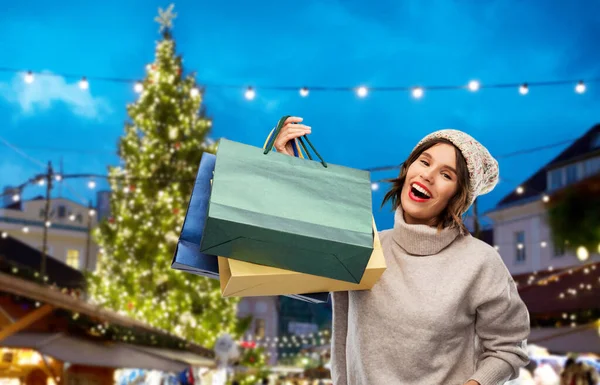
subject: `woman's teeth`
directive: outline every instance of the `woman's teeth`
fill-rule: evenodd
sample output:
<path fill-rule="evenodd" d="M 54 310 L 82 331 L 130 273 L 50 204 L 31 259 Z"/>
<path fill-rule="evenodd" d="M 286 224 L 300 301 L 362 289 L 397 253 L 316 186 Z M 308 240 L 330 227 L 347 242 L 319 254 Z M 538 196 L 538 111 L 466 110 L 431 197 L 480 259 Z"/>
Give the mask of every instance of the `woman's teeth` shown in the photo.
<path fill-rule="evenodd" d="M 431 197 L 429 193 L 423 188 L 420 186 L 416 184 L 412 184 L 412 186 L 410 186 L 424 197 L 426 198 L 430 198 Z"/>

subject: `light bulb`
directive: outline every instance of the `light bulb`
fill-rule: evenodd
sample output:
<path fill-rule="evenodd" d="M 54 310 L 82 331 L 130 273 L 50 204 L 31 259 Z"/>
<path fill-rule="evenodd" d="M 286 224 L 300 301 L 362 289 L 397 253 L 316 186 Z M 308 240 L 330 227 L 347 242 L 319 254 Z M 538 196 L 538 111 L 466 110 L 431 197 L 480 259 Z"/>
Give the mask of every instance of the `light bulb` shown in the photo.
<path fill-rule="evenodd" d="M 28 71 L 24 78 L 24 81 L 28 84 L 29 84 L 33 83 L 34 79 L 34 76 L 32 72 L 30 71 Z"/>
<path fill-rule="evenodd" d="M 379 184 L 375 182 L 376 183 L 372 183 L 371 186 L 372 191 L 377 191 L 379 188 Z"/>
<path fill-rule="evenodd" d="M 541 245 L 542 248 L 545 248 L 547 246 L 547 242 L 543 241 L 542 241 L 540 245 Z"/>
<path fill-rule="evenodd" d="M 62 180 L 62 176 L 60 174 L 56 174 L 55 176 L 55 180 L 57 181 L 61 181 Z"/>
<path fill-rule="evenodd" d="M 518 186 L 516 190 L 516 193 L 520 195 L 521 194 L 523 194 L 524 190 L 525 189 L 521 186 Z"/>
<path fill-rule="evenodd" d="M 521 95 L 525 95 L 528 94 L 529 90 L 527 83 L 524 83 L 524 84 L 520 86 L 519 91 Z"/>
<path fill-rule="evenodd" d="M 20 199 L 20 195 L 17 193 L 15 193 L 12 198 L 12 199 L 14 202 L 18 202 Z"/>
<path fill-rule="evenodd" d="M 589 259 L 589 253 L 586 247 L 582 246 L 579 246 L 576 251 L 577 257 L 579 260 L 583 262 Z"/>
<path fill-rule="evenodd" d="M 362 98 L 362 97 L 366 97 L 368 93 L 368 89 L 366 87 L 362 86 L 356 90 L 357 95 Z"/>
<path fill-rule="evenodd" d="M 23 227 L 22 231 L 25 233 L 28 233 L 29 232 L 29 228 L 27 227 Z"/>
<path fill-rule="evenodd" d="M 51 227 L 51 222 L 50 221 L 46 221 L 45 224 L 46 227 Z"/>
<path fill-rule="evenodd" d="M 197 87 L 193 87 L 190 91 L 190 96 L 194 98 L 199 96 L 200 95 L 200 91 Z"/>
<path fill-rule="evenodd" d="M 252 100 L 255 98 L 256 94 L 256 93 L 252 87 L 248 87 L 245 93 L 245 98 L 248 100 Z"/>
<path fill-rule="evenodd" d="M 422 98 L 424 94 L 424 92 L 423 88 L 419 87 L 417 87 L 412 90 L 412 96 L 417 99 Z"/>
<path fill-rule="evenodd" d="M 79 87 L 83 90 L 87 90 L 89 87 L 89 83 L 86 77 L 82 77 L 82 78 L 79 83 Z"/>
<path fill-rule="evenodd" d="M 91 209 L 90 211 L 89 209 L 89 214 L 90 216 L 94 216 L 96 213 L 97 212 L 93 209 Z"/>
<path fill-rule="evenodd" d="M 576 92 L 581 94 L 585 92 L 586 91 L 586 87 L 583 81 L 579 81 L 575 88 Z"/>
<path fill-rule="evenodd" d="M 140 93 L 142 92 L 144 88 L 142 83 L 138 81 L 139 82 L 136 82 L 134 86 L 134 90 L 136 93 Z"/>
<path fill-rule="evenodd" d="M 94 189 L 96 186 L 96 182 L 94 181 L 90 181 L 88 182 L 88 186 L 90 189 Z"/>
<path fill-rule="evenodd" d="M 3 238 L 7 238 L 8 235 L 7 232 L 2 232 L 1 237 Z"/>
<path fill-rule="evenodd" d="M 74 221 L 76 218 L 77 217 L 73 214 L 71 214 L 70 216 L 69 214 L 69 219 L 70 221 Z"/>
<path fill-rule="evenodd" d="M 305 97 L 309 95 L 309 91 L 307 87 L 302 87 L 304 88 L 301 88 L 299 92 L 302 97 Z"/>
<path fill-rule="evenodd" d="M 38 185 L 43 186 L 45 183 L 45 179 L 41 178 L 38 180 Z"/>
<path fill-rule="evenodd" d="M 548 195 L 544 195 L 542 199 L 544 201 L 542 202 L 548 203 L 550 201 L 550 197 Z"/>
<path fill-rule="evenodd" d="M 479 90 L 480 88 L 480 84 L 478 81 L 474 80 L 473 80 L 469 82 L 468 86 L 469 90 L 474 92 Z"/>

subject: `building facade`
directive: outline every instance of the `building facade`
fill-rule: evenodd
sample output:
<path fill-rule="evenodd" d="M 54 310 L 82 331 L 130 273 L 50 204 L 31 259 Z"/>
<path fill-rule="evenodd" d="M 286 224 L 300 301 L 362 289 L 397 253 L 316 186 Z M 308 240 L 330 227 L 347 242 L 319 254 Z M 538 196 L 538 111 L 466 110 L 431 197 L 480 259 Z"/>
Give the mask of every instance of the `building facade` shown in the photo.
<path fill-rule="evenodd" d="M 596 125 L 555 158 L 526 181 L 513 192 L 502 199 L 494 209 L 485 214 L 493 220 L 494 244 L 510 271 L 513 275 L 572 266 L 585 262 L 600 261 L 600 244 L 596 250 L 588 250 L 588 257 L 578 256 L 565 245 L 555 245 L 548 221 L 548 205 L 554 195 L 573 185 L 587 181 L 600 175 L 600 125 Z"/>
<path fill-rule="evenodd" d="M 42 252 L 44 227 L 48 226 L 47 237 L 47 254 L 52 257 L 80 271 L 90 271 L 95 269 L 97 263 L 98 247 L 92 240 L 90 231 L 96 224 L 96 210 L 65 198 L 55 198 L 50 200 L 49 224 L 45 222 L 45 199 L 41 197 L 28 200 L 14 202 L 9 188 L 5 190 L 5 206 L 0 209 L 0 232 L 4 236 L 10 236 Z M 6 199 L 8 195 L 10 203 Z"/>

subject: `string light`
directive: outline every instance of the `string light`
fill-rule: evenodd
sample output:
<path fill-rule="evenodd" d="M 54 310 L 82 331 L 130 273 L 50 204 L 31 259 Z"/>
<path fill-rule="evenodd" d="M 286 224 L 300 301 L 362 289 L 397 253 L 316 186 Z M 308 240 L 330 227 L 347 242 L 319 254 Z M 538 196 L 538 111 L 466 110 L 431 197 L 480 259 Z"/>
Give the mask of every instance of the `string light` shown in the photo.
<path fill-rule="evenodd" d="M 79 83 L 79 87 L 83 90 L 87 90 L 89 87 L 89 83 L 86 77 L 82 77 L 82 78 Z"/>
<path fill-rule="evenodd" d="M 479 90 L 481 86 L 479 82 L 480 81 L 475 80 L 471 80 L 468 85 L 468 89 L 473 92 L 475 92 Z"/>
<path fill-rule="evenodd" d="M 362 86 L 361 86 L 357 88 L 356 92 L 358 96 L 362 98 L 366 97 L 368 93 L 368 89 L 366 87 Z"/>
<path fill-rule="evenodd" d="M 309 89 L 306 87 L 302 87 L 299 92 L 300 96 L 305 97 L 307 97 L 309 94 Z"/>
<path fill-rule="evenodd" d="M 419 99 L 423 97 L 424 93 L 424 91 L 422 87 L 417 87 L 412 90 L 412 95 L 415 99 Z"/>
<path fill-rule="evenodd" d="M 525 83 L 519 87 L 519 91 L 521 95 L 525 95 L 528 94 L 529 90 L 527 83 Z"/>
<path fill-rule="evenodd" d="M 6 238 L 8 237 L 8 233 L 6 232 L 2 232 L 1 235 L 2 238 Z"/>
<path fill-rule="evenodd" d="M 61 181 L 62 179 L 62 175 L 58 174 L 55 175 L 55 180 L 57 181 Z"/>
<path fill-rule="evenodd" d="M 15 202 L 18 202 L 20 199 L 20 195 L 17 193 L 16 193 L 12 196 L 12 200 Z"/>
<path fill-rule="evenodd" d="M 252 100 L 255 98 L 256 94 L 256 93 L 252 87 L 248 87 L 246 91 L 245 92 L 245 98 L 248 100 Z"/>
<path fill-rule="evenodd" d="M 576 253 L 578 259 L 583 262 L 589 259 L 589 253 L 586 247 L 582 246 L 581 246 L 577 248 Z"/>
<path fill-rule="evenodd" d="M 32 72 L 30 71 L 28 71 L 24 78 L 25 83 L 29 84 L 33 83 L 34 79 L 34 76 Z"/>
<path fill-rule="evenodd" d="M 191 97 L 195 98 L 199 96 L 200 95 L 200 91 L 197 87 L 193 87 L 190 91 L 190 93 Z"/>
<path fill-rule="evenodd" d="M 586 90 L 586 86 L 584 82 L 583 81 L 579 81 L 575 88 L 575 91 L 580 94 L 584 93 Z"/>
<path fill-rule="evenodd" d="M 44 186 L 45 182 L 45 179 L 43 178 L 39 178 L 37 182 L 39 186 Z"/>
<path fill-rule="evenodd" d="M 524 188 L 522 186 L 518 186 L 516 190 L 516 193 L 519 194 L 519 195 L 524 193 Z"/>
<path fill-rule="evenodd" d="M 29 233 L 29 228 L 26 226 L 22 228 L 22 231 L 25 233 Z"/>
<path fill-rule="evenodd" d="M 377 183 L 372 183 L 371 186 L 372 191 L 377 191 L 379 188 L 379 184 Z"/>
<path fill-rule="evenodd" d="M 46 221 L 45 224 L 45 226 L 49 228 L 50 226 L 51 228 L 51 221 Z"/>
<path fill-rule="evenodd" d="M 90 216 L 94 216 L 96 213 L 97 212 L 93 209 L 91 209 L 90 211 L 89 209 L 89 214 Z"/>
<path fill-rule="evenodd" d="M 134 91 L 137 93 L 141 93 L 143 91 L 144 87 L 142 83 L 138 81 L 138 82 L 135 83 L 134 87 Z"/>
<path fill-rule="evenodd" d="M 88 188 L 93 189 L 96 187 L 96 182 L 94 181 L 89 181 L 88 184 Z"/>
<path fill-rule="evenodd" d="M 548 203 L 550 201 L 550 197 L 548 195 L 544 194 L 542 200 L 544 201 L 542 202 Z"/>
<path fill-rule="evenodd" d="M 547 247 L 547 242 L 543 241 L 540 243 L 540 246 L 543 248 Z"/>

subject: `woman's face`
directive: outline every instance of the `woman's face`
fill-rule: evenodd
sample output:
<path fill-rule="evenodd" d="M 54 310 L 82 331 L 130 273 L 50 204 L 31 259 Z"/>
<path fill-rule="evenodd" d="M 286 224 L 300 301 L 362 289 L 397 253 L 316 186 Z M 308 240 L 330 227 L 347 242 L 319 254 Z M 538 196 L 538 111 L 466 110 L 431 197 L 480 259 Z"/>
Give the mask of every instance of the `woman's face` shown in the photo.
<path fill-rule="evenodd" d="M 404 218 L 407 224 L 424 224 L 432 226 L 436 225 L 439 217 L 457 191 L 458 185 L 456 167 L 456 148 L 449 144 L 439 143 L 426 150 L 409 166 L 401 195 L 401 205 L 404 212 Z"/>

